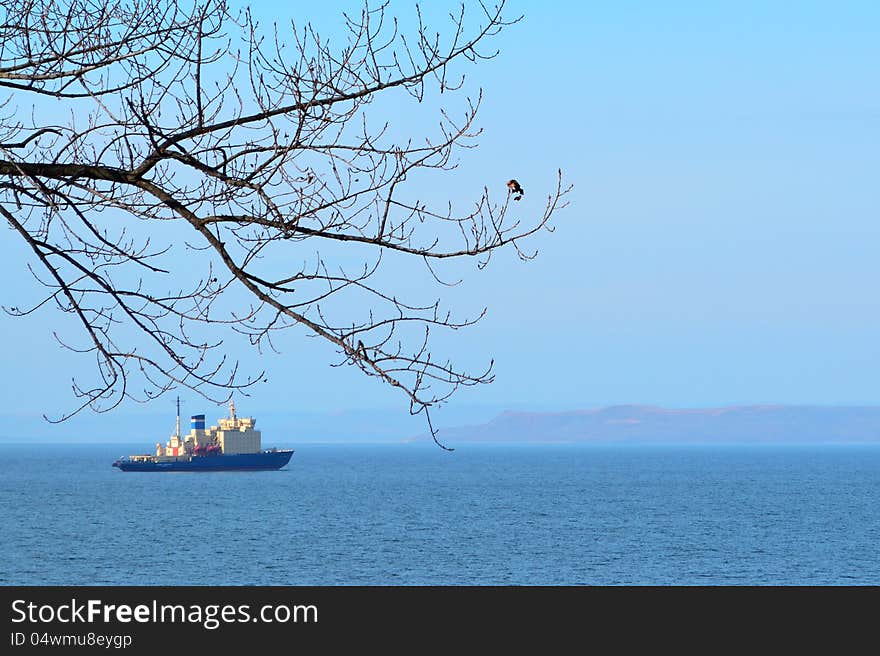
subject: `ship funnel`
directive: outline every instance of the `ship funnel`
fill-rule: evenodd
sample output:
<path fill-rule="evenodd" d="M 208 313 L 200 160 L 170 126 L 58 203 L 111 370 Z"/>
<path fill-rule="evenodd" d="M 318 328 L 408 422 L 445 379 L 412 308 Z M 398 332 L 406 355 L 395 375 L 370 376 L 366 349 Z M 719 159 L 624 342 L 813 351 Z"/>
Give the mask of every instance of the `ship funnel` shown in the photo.
<path fill-rule="evenodd" d="M 195 430 L 205 430 L 205 416 L 206 415 L 202 414 L 191 416 L 191 428 Z"/>

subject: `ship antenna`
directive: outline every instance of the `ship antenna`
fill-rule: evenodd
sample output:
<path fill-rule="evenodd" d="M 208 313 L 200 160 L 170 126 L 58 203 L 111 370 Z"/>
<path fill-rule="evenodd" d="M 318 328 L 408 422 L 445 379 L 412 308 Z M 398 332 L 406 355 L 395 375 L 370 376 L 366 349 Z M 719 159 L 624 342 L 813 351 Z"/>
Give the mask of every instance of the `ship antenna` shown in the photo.
<path fill-rule="evenodd" d="M 177 408 L 176 431 L 176 435 L 179 439 L 180 435 L 180 399 L 178 395 L 176 401 Z"/>
<path fill-rule="evenodd" d="M 234 421 L 236 418 L 236 414 L 234 401 L 231 397 L 229 407 L 230 414 L 230 418 Z"/>

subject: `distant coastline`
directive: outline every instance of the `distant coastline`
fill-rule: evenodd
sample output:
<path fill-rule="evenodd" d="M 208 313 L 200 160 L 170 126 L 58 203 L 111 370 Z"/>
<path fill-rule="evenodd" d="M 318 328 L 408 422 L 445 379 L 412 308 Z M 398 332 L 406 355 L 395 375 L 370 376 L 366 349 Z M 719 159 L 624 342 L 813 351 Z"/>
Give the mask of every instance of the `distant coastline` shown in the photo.
<path fill-rule="evenodd" d="M 440 415 L 438 440 L 451 446 L 470 443 L 603 444 L 880 444 L 880 406 L 764 405 L 744 405 L 708 408 L 672 408 L 632 404 L 557 411 L 504 410 L 504 406 L 449 409 Z M 328 412 L 265 408 L 261 410 L 261 425 L 271 446 L 290 447 L 307 444 L 379 444 L 430 443 L 423 418 L 399 409 L 382 408 Z M 174 426 L 167 413 L 83 414 L 60 424 L 50 424 L 37 415 L 2 416 L 7 432 L 0 434 L 0 444 L 21 443 L 66 444 L 116 444 L 147 451 L 158 441 L 166 440 Z"/>
<path fill-rule="evenodd" d="M 444 429 L 439 437 L 446 443 L 492 443 L 511 442 L 557 444 L 585 443 L 708 444 L 880 444 L 880 407 L 869 406 L 755 405 L 686 409 L 674 409 L 645 405 L 617 405 L 593 409 L 558 412 L 504 412 L 487 423 Z M 416 442 L 429 439 L 429 435 L 423 434 L 411 439 Z"/>

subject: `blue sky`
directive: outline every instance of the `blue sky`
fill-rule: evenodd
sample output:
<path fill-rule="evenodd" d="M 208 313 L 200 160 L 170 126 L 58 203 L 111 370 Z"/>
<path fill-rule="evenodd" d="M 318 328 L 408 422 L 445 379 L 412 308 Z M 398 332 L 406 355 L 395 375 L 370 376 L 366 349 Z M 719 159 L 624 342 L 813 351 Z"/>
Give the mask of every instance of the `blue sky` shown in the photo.
<path fill-rule="evenodd" d="M 756 403 L 877 404 L 880 400 L 880 302 L 876 293 L 880 274 L 880 68 L 880 5 L 872 2 L 680 2 L 546 3 L 511 1 L 509 12 L 526 18 L 495 40 L 501 56 L 467 70 L 471 86 L 483 88 L 480 149 L 464 154 L 460 173 L 450 176 L 446 193 L 468 197 L 480 194 L 473 183 L 499 185 L 516 176 L 527 190 L 521 210 L 538 212 L 560 166 L 574 187 L 570 206 L 555 218 L 556 231 L 533 240 L 540 257 L 525 265 L 512 254 L 495 258 L 487 271 L 472 271 L 447 300 L 469 311 L 487 305 L 490 313 L 478 327 L 457 333 L 448 348 L 463 361 L 478 364 L 495 357 L 497 378 L 494 384 L 462 392 L 447 412 L 469 406 L 567 409 L 609 403 L 653 403 L 677 407 Z M 349 370 L 328 367 L 333 351 L 298 332 L 283 340 L 283 354 L 266 361 L 271 383 L 255 391 L 254 406 L 267 409 L 296 406 L 328 411 L 361 408 L 406 408 L 398 394 Z M 0 327 L 7 336 L 0 357 L 7 382 L 0 397 L 6 408 L 26 413 L 70 407 L 70 375 L 92 364 L 61 351 L 51 339 L 54 316 L 46 312 L 26 321 L 0 317 Z M 25 278 L 17 243 L 1 264 L 6 281 Z M 318 28 L 333 15 L 338 7 L 325 6 L 309 17 Z M 283 20 L 287 5 L 260 3 L 259 11 Z M 4 304 L 16 304 L 18 289 L 7 287 Z"/>

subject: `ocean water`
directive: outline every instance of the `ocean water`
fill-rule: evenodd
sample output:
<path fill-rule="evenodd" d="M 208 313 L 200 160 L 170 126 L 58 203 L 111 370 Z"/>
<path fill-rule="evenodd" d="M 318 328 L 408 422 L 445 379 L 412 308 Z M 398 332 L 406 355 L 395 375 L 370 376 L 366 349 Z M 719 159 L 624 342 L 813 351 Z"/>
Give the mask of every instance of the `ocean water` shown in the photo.
<path fill-rule="evenodd" d="M 192 585 L 629 584 L 833 584 L 880 584 L 880 447 L 803 447 L 463 446 L 451 454 L 420 445 L 299 446 L 288 468 L 279 472 L 143 474 L 120 472 L 110 466 L 116 456 L 142 450 L 143 445 L 0 445 L 0 585 Z"/>

